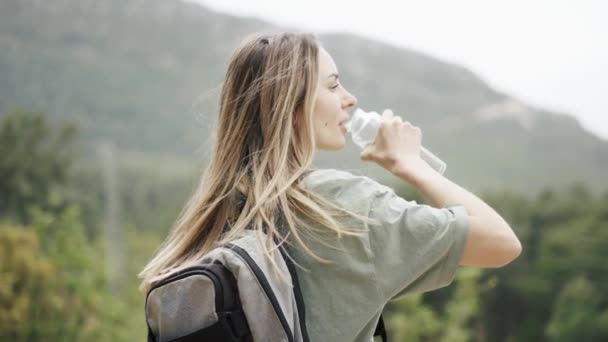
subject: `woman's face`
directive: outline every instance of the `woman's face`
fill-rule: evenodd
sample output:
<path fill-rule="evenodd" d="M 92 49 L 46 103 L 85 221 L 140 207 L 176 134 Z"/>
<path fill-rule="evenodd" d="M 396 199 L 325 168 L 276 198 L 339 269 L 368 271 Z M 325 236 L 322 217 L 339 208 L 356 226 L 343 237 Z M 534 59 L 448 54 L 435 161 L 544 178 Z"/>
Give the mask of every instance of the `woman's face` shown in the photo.
<path fill-rule="evenodd" d="M 332 58 L 324 48 L 320 48 L 319 55 L 319 79 L 317 87 L 317 97 L 313 112 L 313 123 L 317 149 L 328 151 L 334 151 L 342 149 L 345 145 L 345 141 L 346 129 L 343 124 L 349 117 L 348 111 L 354 109 L 358 100 L 342 86 L 339 81 L 337 68 Z"/>

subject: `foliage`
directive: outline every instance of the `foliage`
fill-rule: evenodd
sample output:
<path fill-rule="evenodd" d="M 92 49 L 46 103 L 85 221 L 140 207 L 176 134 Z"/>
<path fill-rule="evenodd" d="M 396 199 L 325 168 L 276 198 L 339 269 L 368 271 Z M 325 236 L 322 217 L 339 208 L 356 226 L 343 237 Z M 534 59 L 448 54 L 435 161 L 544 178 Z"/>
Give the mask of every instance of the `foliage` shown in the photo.
<path fill-rule="evenodd" d="M 154 166 L 154 160 L 133 162 L 127 166 L 117 162 L 118 177 L 126 186 L 119 187 L 123 214 L 120 226 L 125 245 L 122 286 L 113 289 L 108 286 L 107 256 L 111 248 L 106 241 L 103 221 L 105 190 L 94 164 L 84 164 L 71 153 L 77 148 L 74 138 L 60 138 L 63 129 L 49 126 L 41 114 L 14 112 L 0 124 L 0 200 L 0 340 L 21 341 L 136 341 L 145 339 L 146 327 L 143 318 L 143 294 L 138 291 L 136 275 L 159 245 L 179 207 L 192 183 L 192 174 L 183 170 L 169 176 Z M 547 189 L 533 197 L 510 191 L 492 191 L 481 196 L 511 224 L 523 245 L 523 254 L 513 263 L 503 268 L 481 270 L 462 267 L 451 286 L 421 295 L 409 296 L 391 303 L 386 310 L 389 334 L 397 341 L 591 341 L 608 340 L 608 274 L 605 260 L 608 255 L 608 193 L 597 196 L 580 183 L 564 189 Z M 425 202 L 411 187 L 398 191 L 404 198 Z M 72 177 L 69 169 L 72 164 L 78 165 L 78 177 Z"/>
<path fill-rule="evenodd" d="M 7 341 L 27 341 L 48 339 L 55 340 L 72 336 L 71 331 L 75 322 L 61 319 L 67 317 L 69 302 L 75 298 L 64 295 L 63 285 L 56 277 L 57 269 L 50 261 L 41 255 L 39 248 L 39 239 L 33 230 L 27 230 L 20 227 L 3 225 L 0 229 L 0 273 L 2 277 L 0 283 L 0 340 Z"/>
<path fill-rule="evenodd" d="M 603 298 L 588 280 L 583 276 L 579 276 L 571 279 L 563 288 L 556 299 L 551 318 L 546 328 L 546 334 L 551 341 L 595 341 L 604 340 L 608 334 L 608 308 L 602 308 L 601 302 Z"/>
<path fill-rule="evenodd" d="M 71 162 L 74 155 L 74 142 L 77 132 L 76 126 L 72 124 L 65 124 L 58 129 L 51 128 L 46 119 L 42 114 L 23 111 L 15 111 L 4 118 L 0 127 L 0 212 L 20 223 L 28 224 L 27 206 L 35 205 L 48 210 L 61 210 L 65 205 L 64 196 L 67 192 L 66 185 Z"/>

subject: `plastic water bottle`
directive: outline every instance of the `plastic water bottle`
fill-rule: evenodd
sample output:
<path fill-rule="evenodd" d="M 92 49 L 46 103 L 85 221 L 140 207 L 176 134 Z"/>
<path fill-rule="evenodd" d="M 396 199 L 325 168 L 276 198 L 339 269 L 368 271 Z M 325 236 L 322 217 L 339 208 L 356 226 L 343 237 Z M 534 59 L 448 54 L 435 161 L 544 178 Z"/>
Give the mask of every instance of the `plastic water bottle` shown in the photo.
<path fill-rule="evenodd" d="M 366 112 L 359 108 L 357 108 L 349 121 L 345 123 L 345 127 L 351 134 L 353 142 L 362 149 L 373 142 L 377 133 L 380 124 L 381 116 L 375 112 Z M 425 148 L 421 146 L 421 158 L 442 175 L 445 171 L 447 166 L 445 162 L 444 162 Z"/>

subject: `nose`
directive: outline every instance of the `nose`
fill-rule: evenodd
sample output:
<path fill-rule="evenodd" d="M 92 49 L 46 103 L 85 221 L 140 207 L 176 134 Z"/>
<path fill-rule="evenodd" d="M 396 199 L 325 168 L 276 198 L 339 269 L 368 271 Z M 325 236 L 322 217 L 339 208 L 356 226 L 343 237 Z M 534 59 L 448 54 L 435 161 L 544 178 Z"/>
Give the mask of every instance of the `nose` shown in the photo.
<path fill-rule="evenodd" d="M 347 109 L 352 109 L 356 106 L 357 102 L 357 98 L 353 95 L 348 92 L 346 92 L 346 96 L 344 97 L 343 104 L 343 108 L 349 110 Z"/>

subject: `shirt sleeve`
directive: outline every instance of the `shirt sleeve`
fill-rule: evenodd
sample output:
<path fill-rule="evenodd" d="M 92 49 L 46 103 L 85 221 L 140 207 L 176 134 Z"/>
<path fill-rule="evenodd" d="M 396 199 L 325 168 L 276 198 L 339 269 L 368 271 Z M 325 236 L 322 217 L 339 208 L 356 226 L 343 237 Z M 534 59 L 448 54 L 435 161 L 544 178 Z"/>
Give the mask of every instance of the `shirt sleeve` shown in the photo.
<path fill-rule="evenodd" d="M 444 208 L 437 208 L 412 201 L 408 201 L 397 195 L 394 190 L 368 177 L 340 170 L 328 169 L 313 172 L 306 182 L 309 188 L 349 209 L 378 221 L 377 225 L 368 225 L 367 233 L 363 241 L 366 248 L 357 250 L 366 250 L 366 255 L 375 274 L 375 284 L 385 302 L 409 293 L 421 293 L 449 285 L 453 280 L 463 253 L 469 226 L 468 215 L 464 207 L 457 205 Z"/>
<path fill-rule="evenodd" d="M 387 301 L 394 299 L 409 293 L 420 293 L 440 288 L 449 285 L 453 280 L 464 250 L 469 223 L 467 213 L 464 207 L 458 205 L 444 208 L 437 208 L 412 201 L 407 201 L 384 186 L 375 195 L 371 202 L 369 216 L 380 221 L 380 225 L 370 225 L 370 245 L 373 252 L 378 284 Z"/>

